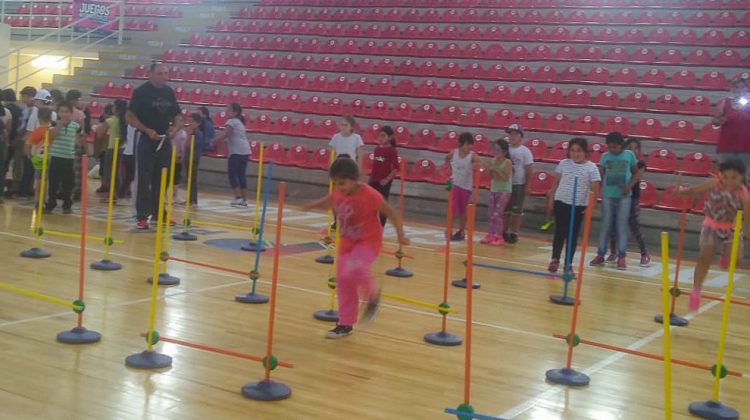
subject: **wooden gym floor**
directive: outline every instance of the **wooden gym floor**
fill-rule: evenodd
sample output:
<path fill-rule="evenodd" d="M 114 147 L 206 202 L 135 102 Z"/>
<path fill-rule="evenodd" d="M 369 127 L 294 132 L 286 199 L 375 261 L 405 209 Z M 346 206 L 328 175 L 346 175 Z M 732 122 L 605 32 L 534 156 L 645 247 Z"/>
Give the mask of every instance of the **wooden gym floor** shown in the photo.
<path fill-rule="evenodd" d="M 125 266 L 121 272 L 87 271 L 85 326 L 104 334 L 101 343 L 77 347 L 55 343 L 55 334 L 74 325 L 75 316 L 65 308 L 0 291 L 0 419 L 326 419 L 339 417 L 369 419 L 450 419 L 442 410 L 462 403 L 464 347 L 442 348 L 423 343 L 422 335 L 439 329 L 440 319 L 434 311 L 387 301 L 373 325 L 339 341 L 322 338 L 331 325 L 314 320 L 311 313 L 328 306 L 326 280 L 329 268 L 312 261 L 324 251 L 314 248 L 326 215 L 304 213 L 289 205 L 283 228 L 283 243 L 290 252 L 281 259 L 275 354 L 296 367 L 274 371 L 273 378 L 290 386 L 294 394 L 286 401 L 271 403 L 250 401 L 238 394 L 242 385 L 262 378 L 261 364 L 165 343 L 155 347 L 174 358 L 173 368 L 158 373 L 126 369 L 123 358 L 146 347 L 139 334 L 147 329 L 150 287 L 145 280 L 152 270 L 154 234 L 131 231 L 131 207 L 117 205 L 113 236 L 126 242 L 113 247 L 113 259 Z M 475 275 L 483 287 L 475 292 L 474 309 L 472 404 L 479 413 L 518 419 L 663 419 L 663 363 L 581 345 L 574 352 L 574 367 L 591 375 L 591 385 L 580 390 L 544 383 L 545 370 L 564 366 L 566 345 L 551 335 L 568 331 L 573 309 L 549 304 L 548 295 L 561 292 L 561 282 L 539 277 L 476 268 Z M 233 295 L 249 291 L 247 278 L 172 262 L 168 272 L 183 279 L 180 286 L 159 289 L 157 330 L 165 336 L 253 354 L 264 354 L 268 305 L 251 306 L 233 302 Z M 661 354 L 662 348 L 661 326 L 651 320 L 661 309 L 659 260 L 655 258 L 651 268 L 641 269 L 633 259 L 627 272 L 586 268 L 578 330 L 581 338 Z M 33 244 L 29 231 L 32 203 L 7 202 L 0 209 L 0 281 L 73 301 L 77 293 L 78 247 L 75 240 L 46 237 L 42 245 L 54 255 L 46 260 L 25 260 L 17 255 Z M 404 264 L 417 275 L 405 281 L 381 275 L 396 259 L 382 255 L 374 269 L 386 292 L 433 303 L 441 302 L 443 270 L 440 227 L 409 222 L 409 234 L 414 243 Z M 722 379 L 721 401 L 747 415 L 750 409 L 750 306 L 733 305 L 730 312 L 725 366 L 749 375 Z M 723 305 L 706 300 L 687 328 L 673 330 L 672 357 L 714 365 Z M 209 246 L 205 241 L 247 238 L 247 232 L 211 228 L 199 230 L 200 240 L 191 244 L 171 241 L 170 254 L 246 271 L 251 268 L 252 254 Z M 549 258 L 548 241 L 524 238 L 519 244 L 502 248 L 476 247 L 476 261 L 543 271 Z M 690 402 L 710 399 L 713 381 L 709 372 L 676 365 L 673 369 L 673 419 L 691 418 L 686 408 Z M 230 209 L 226 195 L 203 194 L 194 219 L 250 226 L 254 209 Z M 450 303 L 458 312 L 448 323 L 449 331 L 464 336 L 465 290 L 450 288 Z M 55 214 L 44 218 L 46 228 L 77 232 L 80 217 Z M 89 234 L 103 236 L 106 208 L 96 200 L 90 208 Z M 464 244 L 454 247 L 451 278 L 461 278 L 466 249 Z M 268 293 L 271 268 L 270 252 L 262 256 L 260 293 Z M 737 300 L 750 296 L 750 276 L 737 272 L 735 289 Z M 727 274 L 717 269 L 708 276 L 715 292 L 721 293 Z M 102 244 L 90 241 L 86 263 L 101 259 Z M 266 239 L 272 239 L 276 209 L 269 208 Z M 685 261 L 681 277 L 689 283 L 693 264 Z M 686 314 L 686 298 L 678 299 L 677 313 Z M 387 249 L 395 250 L 393 232 L 387 232 Z"/>

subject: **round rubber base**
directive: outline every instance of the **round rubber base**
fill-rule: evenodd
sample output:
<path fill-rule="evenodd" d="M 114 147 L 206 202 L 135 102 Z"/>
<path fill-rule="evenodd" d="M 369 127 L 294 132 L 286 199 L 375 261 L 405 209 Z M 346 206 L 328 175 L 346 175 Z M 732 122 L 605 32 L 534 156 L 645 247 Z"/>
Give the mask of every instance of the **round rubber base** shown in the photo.
<path fill-rule="evenodd" d="M 242 303 L 253 304 L 264 304 L 270 301 L 268 296 L 267 296 L 251 292 L 249 293 L 235 296 L 235 301 Z"/>
<path fill-rule="evenodd" d="M 467 287 L 467 283 L 466 279 L 462 279 L 460 280 L 456 280 L 451 283 L 454 287 L 466 289 Z M 473 282 L 472 288 L 475 289 L 479 289 L 481 285 L 477 282 Z"/>
<path fill-rule="evenodd" d="M 333 264 L 334 261 L 334 257 L 330 255 L 325 255 L 315 259 L 316 264 L 317 263 L 324 264 Z"/>
<path fill-rule="evenodd" d="M 20 253 L 21 257 L 37 259 L 47 258 L 51 256 L 51 253 L 40 248 L 31 248 L 31 249 L 24 251 Z"/>
<path fill-rule="evenodd" d="M 91 263 L 90 266 L 91 269 L 102 271 L 116 271 L 122 269 L 122 265 L 106 259 Z"/>
<path fill-rule="evenodd" d="M 56 338 L 58 342 L 69 344 L 87 344 L 99 342 L 101 339 L 101 334 L 95 331 L 89 330 L 83 327 L 80 328 L 76 327 L 75 328 L 59 333 Z"/>
<path fill-rule="evenodd" d="M 171 286 L 180 284 L 180 279 L 176 277 L 172 276 L 167 273 L 160 273 L 158 277 L 158 285 Z M 147 280 L 150 285 L 153 281 L 153 278 L 149 277 Z"/>
<path fill-rule="evenodd" d="M 554 369 L 546 371 L 546 379 L 551 382 L 558 384 L 577 387 L 586 386 L 590 383 L 590 378 L 584 374 L 568 368 L 562 368 L 560 369 Z"/>
<path fill-rule="evenodd" d="M 242 395 L 247 398 L 259 401 L 275 401 L 287 399 L 291 396 L 291 389 L 287 386 L 281 383 L 270 380 L 262 380 L 255 383 L 249 383 L 243 386 L 241 390 Z"/>
<path fill-rule="evenodd" d="M 260 249 L 258 249 L 258 243 L 256 242 L 251 241 L 241 246 L 241 249 L 245 251 L 258 252 L 258 251 L 263 252 L 267 249 L 265 245 L 261 243 L 260 245 Z"/>
<path fill-rule="evenodd" d="M 172 363 L 172 357 L 153 351 L 149 352 L 144 350 L 144 352 L 138 353 L 128 356 L 125 360 L 126 366 L 137 369 L 161 369 L 171 367 Z"/>
<path fill-rule="evenodd" d="M 707 419 L 716 420 L 730 420 L 739 419 L 739 412 L 736 410 L 717 401 L 707 401 L 703 402 L 694 402 L 689 405 L 689 412 L 695 416 Z"/>
<path fill-rule="evenodd" d="M 408 278 L 413 277 L 413 273 L 407 270 L 400 267 L 396 268 L 386 271 L 386 275 L 393 277 L 402 278 Z"/>
<path fill-rule="evenodd" d="M 670 316 L 670 325 L 673 326 L 684 327 L 688 325 L 689 321 L 682 317 L 676 315 L 672 313 Z M 663 323 L 663 316 L 660 314 L 654 317 L 654 322 L 661 324 Z"/>
<path fill-rule="evenodd" d="M 195 241 L 198 239 L 197 235 L 187 232 L 179 232 L 181 233 L 174 234 L 172 237 L 173 240 L 180 241 Z"/>
<path fill-rule="evenodd" d="M 571 306 L 575 304 L 575 300 L 574 297 L 569 296 L 555 295 L 551 295 L 549 298 L 551 302 L 560 305 Z"/>
<path fill-rule="evenodd" d="M 457 346 L 462 344 L 462 338 L 456 335 L 451 334 L 447 332 L 440 331 L 440 332 L 431 333 L 425 334 L 424 339 L 427 343 L 440 346 Z"/>
<path fill-rule="evenodd" d="M 321 311 L 316 311 L 313 315 L 316 320 L 327 322 L 338 322 L 339 318 L 338 317 L 338 312 L 334 310 L 319 310 Z"/>

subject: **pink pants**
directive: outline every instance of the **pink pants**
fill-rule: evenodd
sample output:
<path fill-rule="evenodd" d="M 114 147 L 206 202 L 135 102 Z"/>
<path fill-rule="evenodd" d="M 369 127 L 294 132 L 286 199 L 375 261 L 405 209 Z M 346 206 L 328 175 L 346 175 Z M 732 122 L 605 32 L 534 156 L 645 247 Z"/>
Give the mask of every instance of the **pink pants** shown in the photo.
<path fill-rule="evenodd" d="M 379 250 L 365 245 L 359 245 L 338 256 L 336 279 L 336 289 L 339 305 L 339 325 L 352 326 L 357 322 L 358 315 L 360 291 L 364 292 L 366 298 L 374 297 L 377 292 L 377 287 L 371 272 L 371 267 L 378 255 Z"/>
<path fill-rule="evenodd" d="M 453 186 L 451 190 L 452 207 L 453 217 L 461 217 L 466 215 L 467 210 L 471 197 L 472 191 L 461 188 L 462 187 Z"/>

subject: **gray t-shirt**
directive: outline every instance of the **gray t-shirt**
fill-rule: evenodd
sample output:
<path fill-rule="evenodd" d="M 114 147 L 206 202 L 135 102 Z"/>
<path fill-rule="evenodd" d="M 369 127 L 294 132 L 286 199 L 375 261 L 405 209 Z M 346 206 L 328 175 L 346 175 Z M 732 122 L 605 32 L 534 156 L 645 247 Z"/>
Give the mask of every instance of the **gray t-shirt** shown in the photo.
<path fill-rule="evenodd" d="M 527 165 L 533 164 L 533 156 L 530 150 L 525 145 L 520 145 L 517 147 L 510 147 L 509 152 L 511 160 L 513 164 L 512 185 L 522 185 L 526 183 L 526 170 Z"/>
<path fill-rule="evenodd" d="M 347 137 L 345 137 L 339 133 L 336 133 L 333 137 L 329 144 L 334 150 L 337 157 L 346 154 L 352 159 L 356 161 L 358 159 L 357 152 L 359 148 L 364 146 L 364 143 L 362 139 L 359 135 L 354 133 Z"/>
<path fill-rule="evenodd" d="M 228 138 L 228 155 L 250 155 L 250 148 L 244 124 L 237 118 L 232 118 L 226 122 L 225 127 L 231 127 L 231 134 Z"/>

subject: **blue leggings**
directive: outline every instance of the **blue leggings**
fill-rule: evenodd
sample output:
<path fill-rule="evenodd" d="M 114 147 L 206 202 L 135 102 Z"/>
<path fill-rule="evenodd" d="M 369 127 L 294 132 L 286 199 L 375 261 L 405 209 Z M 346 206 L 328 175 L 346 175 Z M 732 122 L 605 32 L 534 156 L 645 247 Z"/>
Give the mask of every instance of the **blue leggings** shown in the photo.
<path fill-rule="evenodd" d="M 246 189 L 247 185 L 246 176 L 246 171 L 248 163 L 248 155 L 230 155 L 228 159 L 228 169 L 227 169 L 230 186 L 233 188 L 238 188 Z"/>

